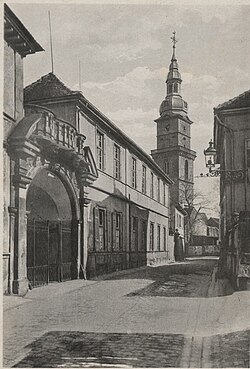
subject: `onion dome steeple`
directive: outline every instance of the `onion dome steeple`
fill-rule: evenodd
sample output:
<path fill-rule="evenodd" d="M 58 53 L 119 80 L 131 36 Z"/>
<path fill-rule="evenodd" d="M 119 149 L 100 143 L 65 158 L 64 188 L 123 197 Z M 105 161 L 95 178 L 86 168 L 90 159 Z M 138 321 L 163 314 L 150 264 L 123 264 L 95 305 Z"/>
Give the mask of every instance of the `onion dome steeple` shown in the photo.
<path fill-rule="evenodd" d="M 160 116 L 164 115 L 169 112 L 176 113 L 184 115 L 187 115 L 187 103 L 182 99 L 181 94 L 181 81 L 182 83 L 181 75 L 178 69 L 178 65 L 175 53 L 176 53 L 176 46 L 177 40 L 175 36 L 175 32 L 173 32 L 173 36 L 171 37 L 173 44 L 173 52 L 168 74 L 166 82 L 167 88 L 167 95 L 160 107 Z"/>

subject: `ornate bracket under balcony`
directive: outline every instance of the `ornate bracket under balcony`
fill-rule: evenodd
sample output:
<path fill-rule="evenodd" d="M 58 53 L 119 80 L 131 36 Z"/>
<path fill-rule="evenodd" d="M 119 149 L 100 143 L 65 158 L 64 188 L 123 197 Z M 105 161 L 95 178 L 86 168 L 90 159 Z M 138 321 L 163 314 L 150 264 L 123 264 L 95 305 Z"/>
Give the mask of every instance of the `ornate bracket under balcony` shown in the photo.
<path fill-rule="evenodd" d="M 66 169 L 75 172 L 77 177 L 82 185 L 87 186 L 91 184 L 98 176 L 98 174 L 93 156 L 89 147 L 84 147 L 85 136 L 77 132 L 76 128 L 67 122 L 56 118 L 53 113 L 40 107 L 33 106 L 32 113 L 21 120 L 8 139 L 11 152 L 19 158 L 28 159 L 34 158 L 38 155 L 44 160 L 48 161 L 53 165 L 58 165 L 62 166 Z"/>

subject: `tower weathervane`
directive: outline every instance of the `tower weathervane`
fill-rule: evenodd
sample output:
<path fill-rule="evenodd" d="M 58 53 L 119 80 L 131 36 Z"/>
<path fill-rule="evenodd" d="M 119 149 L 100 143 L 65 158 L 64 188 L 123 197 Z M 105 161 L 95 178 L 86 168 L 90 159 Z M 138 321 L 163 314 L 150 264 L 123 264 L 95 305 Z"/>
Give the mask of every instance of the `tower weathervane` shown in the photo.
<path fill-rule="evenodd" d="M 176 34 L 175 30 L 173 33 L 173 36 L 171 38 L 173 43 L 173 47 L 175 47 L 175 46 L 178 41 L 175 36 Z"/>
<path fill-rule="evenodd" d="M 178 41 L 178 39 L 177 41 L 175 34 L 176 36 L 176 32 L 174 30 L 173 35 L 171 38 L 171 39 L 173 43 L 173 54 L 172 59 L 175 59 L 175 50 L 176 46 L 175 46 Z"/>

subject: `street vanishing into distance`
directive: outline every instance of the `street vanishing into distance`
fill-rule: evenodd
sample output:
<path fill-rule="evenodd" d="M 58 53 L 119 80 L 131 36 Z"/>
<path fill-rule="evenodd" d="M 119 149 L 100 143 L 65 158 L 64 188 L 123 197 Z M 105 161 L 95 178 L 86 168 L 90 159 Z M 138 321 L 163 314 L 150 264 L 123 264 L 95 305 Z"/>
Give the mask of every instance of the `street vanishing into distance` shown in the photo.
<path fill-rule="evenodd" d="M 4 296 L 4 366 L 29 367 L 243 367 L 249 367 L 249 320 L 250 304 L 248 291 L 233 292 L 226 280 L 217 279 L 216 275 L 217 257 L 189 259 L 179 263 L 150 267 L 150 266 L 114 273 L 96 280 L 79 280 L 69 281 L 61 284 L 55 283 L 29 291 L 26 297 Z"/>

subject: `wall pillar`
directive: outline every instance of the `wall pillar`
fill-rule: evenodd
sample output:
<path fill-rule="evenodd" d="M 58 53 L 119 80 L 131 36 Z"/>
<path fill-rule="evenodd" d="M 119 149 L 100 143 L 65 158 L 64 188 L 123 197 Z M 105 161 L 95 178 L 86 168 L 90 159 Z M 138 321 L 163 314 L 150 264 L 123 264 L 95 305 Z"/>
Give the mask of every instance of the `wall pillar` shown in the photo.
<path fill-rule="evenodd" d="M 81 267 L 84 279 L 86 279 L 86 273 L 88 254 L 88 206 L 90 202 L 89 195 L 89 191 L 87 186 L 85 186 L 81 192 L 81 203 L 82 223 L 82 258 Z"/>
<path fill-rule="evenodd" d="M 12 293 L 20 295 L 26 294 L 28 290 L 27 267 L 27 222 L 26 205 L 27 185 L 31 182 L 31 178 L 26 176 L 27 171 L 26 166 L 25 160 L 21 159 L 16 159 L 15 163 L 15 167 L 13 179 L 15 200 L 15 204 L 14 231 L 14 252 L 13 261 L 14 265 L 13 270 L 13 274 Z"/>
<path fill-rule="evenodd" d="M 14 246 L 15 230 L 15 226 L 17 210 L 15 207 L 10 207 L 8 208 L 9 214 L 9 256 L 9 264 L 8 283 L 8 293 L 13 293 L 14 270 L 13 265 L 14 267 Z"/>

